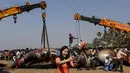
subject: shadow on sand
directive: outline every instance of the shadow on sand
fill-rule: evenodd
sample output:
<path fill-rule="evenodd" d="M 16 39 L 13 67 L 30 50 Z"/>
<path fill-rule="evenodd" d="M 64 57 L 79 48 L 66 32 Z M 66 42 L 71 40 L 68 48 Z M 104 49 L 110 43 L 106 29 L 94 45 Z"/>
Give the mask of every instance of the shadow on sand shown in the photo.
<path fill-rule="evenodd" d="M 27 67 L 23 67 L 21 68 L 28 69 L 56 69 L 56 65 L 54 64 L 36 64 L 32 65 L 26 68 Z"/>
<path fill-rule="evenodd" d="M 11 73 L 3 67 L 0 67 L 0 73 Z"/>
<path fill-rule="evenodd" d="M 125 61 L 124 60 L 124 65 L 128 67 L 130 67 L 130 63 L 129 63 Z"/>
<path fill-rule="evenodd" d="M 11 73 L 4 67 L 7 65 L 3 64 L 0 64 L 0 73 Z"/>

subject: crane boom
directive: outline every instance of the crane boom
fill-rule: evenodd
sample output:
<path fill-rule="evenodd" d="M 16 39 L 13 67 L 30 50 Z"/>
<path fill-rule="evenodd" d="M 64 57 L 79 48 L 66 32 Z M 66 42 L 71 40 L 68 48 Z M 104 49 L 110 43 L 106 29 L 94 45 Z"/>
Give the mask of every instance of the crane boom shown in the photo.
<path fill-rule="evenodd" d="M 130 32 L 130 26 L 126 24 L 124 24 L 111 20 L 105 18 L 99 19 L 101 18 L 95 18 L 94 16 L 90 17 L 88 17 L 81 15 L 77 13 L 74 15 L 74 19 L 77 20 L 87 21 L 91 23 L 94 23 L 95 25 L 98 24 L 98 25 L 108 27 L 117 29 L 122 30 L 126 32 Z"/>
<path fill-rule="evenodd" d="M 16 5 L 12 7 L 2 10 L 0 10 L 0 19 L 11 16 L 17 16 L 15 15 L 26 11 L 28 12 L 33 9 L 38 8 L 42 7 L 40 8 L 45 9 L 46 8 L 46 4 L 45 1 L 40 1 L 42 2 L 30 5 L 29 1 L 28 3 L 27 1 L 26 4 L 21 6 Z"/>
<path fill-rule="evenodd" d="M 87 21 L 91 23 L 94 23 L 95 25 L 98 24 L 98 25 L 112 28 L 125 31 L 125 32 L 130 33 L 130 26 L 127 24 L 130 24 L 130 23 L 126 24 L 124 24 L 111 20 L 104 18 L 95 18 L 94 16 L 90 17 L 88 17 L 81 15 L 77 13 L 74 15 L 74 19 L 77 20 Z M 123 57 L 126 62 L 130 63 L 130 54 L 127 54 L 127 56 Z M 130 36 L 129 35 L 125 35 L 124 38 L 126 40 L 128 40 L 130 38 Z M 127 43 L 126 44 L 130 43 L 127 41 Z"/>

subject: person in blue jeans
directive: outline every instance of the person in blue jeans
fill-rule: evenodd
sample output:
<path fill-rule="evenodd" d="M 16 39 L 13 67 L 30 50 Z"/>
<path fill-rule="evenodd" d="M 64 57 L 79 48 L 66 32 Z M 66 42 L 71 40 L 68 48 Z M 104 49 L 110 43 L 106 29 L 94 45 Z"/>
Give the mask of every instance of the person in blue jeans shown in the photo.
<path fill-rule="evenodd" d="M 112 62 L 111 64 L 112 60 L 109 56 L 107 56 L 105 61 L 104 68 L 105 71 L 112 70 L 113 69 L 113 65 Z"/>

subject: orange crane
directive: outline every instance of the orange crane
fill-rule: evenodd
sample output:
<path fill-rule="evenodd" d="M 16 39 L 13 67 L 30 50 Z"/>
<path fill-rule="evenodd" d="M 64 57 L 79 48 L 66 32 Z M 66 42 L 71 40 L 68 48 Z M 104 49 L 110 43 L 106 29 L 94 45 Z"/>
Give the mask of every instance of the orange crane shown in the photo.
<path fill-rule="evenodd" d="M 14 6 L 3 10 L 0 10 L 0 20 L 6 17 L 13 16 L 14 22 L 15 24 L 16 22 L 17 16 L 16 15 L 26 11 L 28 12 L 33 9 L 38 8 L 40 8 L 45 9 L 46 7 L 46 2 L 44 1 L 39 2 L 41 3 L 31 4 L 28 2 L 26 2 L 26 4 L 21 6 L 17 5 Z"/>
<path fill-rule="evenodd" d="M 130 26 L 128 24 L 124 24 L 111 20 L 105 18 L 99 19 L 101 18 L 96 18 L 95 16 L 89 17 L 84 16 L 77 13 L 75 13 L 74 18 L 76 20 L 88 21 L 88 22 L 96 24 L 95 25 L 99 24 L 98 25 L 106 27 L 114 28 L 118 30 L 122 30 L 126 32 L 130 32 Z"/>
<path fill-rule="evenodd" d="M 124 24 L 111 20 L 105 18 L 99 19 L 101 18 L 96 18 L 95 16 L 89 17 L 84 16 L 77 13 L 74 14 L 74 19 L 77 20 L 87 21 L 91 23 L 94 23 L 95 25 L 99 24 L 98 25 L 106 27 L 113 28 L 117 30 L 121 30 L 127 33 L 130 33 L 130 25 L 129 27 L 130 23 L 126 24 Z M 125 58 L 124 56 L 124 60 L 128 62 L 129 64 L 130 62 L 130 54 L 128 54 Z M 129 39 L 130 37 L 128 36 L 124 37 Z"/>
<path fill-rule="evenodd" d="M 57 50 L 55 50 L 49 47 L 49 43 L 47 31 L 46 24 L 46 20 L 45 22 L 46 18 L 46 14 L 44 11 L 42 14 L 43 23 L 43 27 L 41 41 L 41 46 L 43 44 L 44 47 L 41 47 L 39 51 L 39 49 L 35 51 L 33 51 L 29 52 L 29 54 L 31 55 L 25 54 L 27 57 L 27 59 L 31 57 L 32 57 L 31 54 L 37 55 L 35 53 L 40 53 L 41 57 L 40 55 L 40 59 L 35 61 L 35 60 L 33 57 L 32 60 L 33 58 L 32 62 L 31 60 L 32 64 L 43 61 L 45 62 L 49 62 L 50 61 L 54 63 L 55 61 L 55 59 L 54 59 L 57 54 L 57 51 L 56 53 Z M 15 24 L 16 22 L 17 16 L 16 15 L 21 13 L 24 12 L 30 12 L 28 11 L 32 10 L 36 8 L 40 8 L 44 10 L 45 10 L 47 6 L 45 1 L 41 1 L 40 3 L 31 4 L 28 2 L 26 2 L 26 4 L 21 6 L 17 5 L 14 6 L 3 10 L 0 10 L 0 20 L 7 17 L 12 16 L 13 16 L 14 22 Z M 18 61 L 13 63 L 11 66 L 12 67 L 16 66 L 16 65 L 20 59 Z M 47 41 L 47 44 L 48 48 L 45 48 L 45 42 Z M 23 61 L 22 64 L 19 64 L 20 67 L 24 62 L 25 65 L 25 61 Z M 26 62 L 26 64 L 30 63 L 30 59 L 29 61 L 28 59 L 29 62 Z M 34 53 L 30 53 L 32 52 Z M 46 38 L 46 41 L 45 40 Z"/>
<path fill-rule="evenodd" d="M 3 10 L 0 10 L 0 20 L 7 17 L 12 16 L 13 16 L 14 22 L 15 24 L 16 22 L 17 16 L 16 15 L 21 13 L 24 12 L 30 12 L 28 11 L 32 10 L 36 8 L 40 8 L 44 10 L 47 8 L 47 5 L 45 1 L 41 1 L 41 2 L 33 4 L 31 4 L 28 2 L 26 2 L 26 4 L 21 6 L 17 5 L 14 6 Z M 43 22 L 43 26 L 44 27 L 43 29 L 43 31 L 41 41 L 41 45 L 43 41 L 44 40 L 44 42 L 45 44 L 45 41 L 43 37 L 45 37 L 44 33 L 45 34 L 46 27 L 46 25 L 44 25 L 45 24 L 47 24 L 45 22 L 46 14 L 44 13 L 46 12 L 42 13 Z"/>
<path fill-rule="evenodd" d="M 41 2 L 33 4 L 31 4 L 28 2 L 26 2 L 26 4 L 21 6 L 17 5 L 15 5 L 12 7 L 1 10 L 0 11 L 0 20 L 7 17 L 12 16 L 13 16 L 14 22 L 15 24 L 16 22 L 17 16 L 16 15 L 21 13 L 24 12 L 30 12 L 28 11 L 32 10 L 36 8 L 40 8 L 44 10 L 47 8 L 47 5 L 45 1 L 41 1 Z M 46 16 L 45 11 L 43 14 L 42 12 L 43 24 L 43 28 L 44 26 L 42 34 L 41 43 L 42 44 L 43 40 L 45 44 L 45 34 L 47 30 L 46 29 L 46 24 L 45 20 Z M 44 47 L 45 47 L 45 46 L 44 45 Z"/>

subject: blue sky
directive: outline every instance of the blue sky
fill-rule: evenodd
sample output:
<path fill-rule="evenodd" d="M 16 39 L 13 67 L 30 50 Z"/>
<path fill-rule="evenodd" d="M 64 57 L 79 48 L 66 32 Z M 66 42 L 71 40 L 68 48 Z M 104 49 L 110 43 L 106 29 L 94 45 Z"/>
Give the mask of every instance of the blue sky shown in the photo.
<path fill-rule="evenodd" d="M 44 0 L 47 4 L 46 14 L 47 14 L 46 20 L 49 38 L 50 46 L 53 47 L 60 47 L 64 45 L 68 45 L 68 34 L 71 33 L 72 33 L 73 36 L 76 36 L 76 22 L 73 18 L 74 13 L 78 13 L 85 16 L 89 16 L 90 17 L 94 15 L 100 17 L 104 17 L 113 20 L 118 21 L 124 23 L 130 22 L 130 8 L 129 10 L 130 4 L 130 0 Z M 36 47 L 40 47 L 41 34 L 42 30 L 42 25 L 41 10 L 40 8 L 30 11 L 29 13 L 25 12 L 19 15 L 17 15 L 18 19 L 17 20 L 17 24 L 15 24 L 13 23 L 13 19 L 12 17 L 8 17 L 1 20 L 0 23 L 0 49 L 11 48 L 17 48 Z M 96 37 L 96 33 L 100 31 L 101 32 L 103 32 L 104 29 L 102 27 L 98 26 L 93 26 L 95 25 L 87 22 L 80 21 L 81 32 L 81 36 L 83 40 L 89 43 L 91 43 L 94 37 L 95 38 Z M 40 0 L 1 0 L 0 5 L 0 10 L 7 8 L 16 4 L 22 5 L 23 4 L 27 1 L 31 3 L 31 4 L 40 2 Z M 75 39 L 74 44 L 78 43 L 77 42 Z"/>

